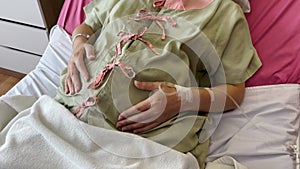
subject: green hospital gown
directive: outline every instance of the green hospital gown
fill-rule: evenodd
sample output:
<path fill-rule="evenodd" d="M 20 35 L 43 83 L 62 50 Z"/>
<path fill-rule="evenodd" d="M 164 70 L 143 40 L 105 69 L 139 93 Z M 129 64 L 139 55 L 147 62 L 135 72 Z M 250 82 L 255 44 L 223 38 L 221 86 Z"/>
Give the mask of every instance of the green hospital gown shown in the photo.
<path fill-rule="evenodd" d="M 244 82 L 255 73 L 261 65 L 256 52 L 252 44 L 247 24 L 242 11 L 237 5 L 230 0 L 216 0 L 211 4 L 203 9 L 179 10 L 164 8 L 152 8 L 153 0 L 95 0 L 85 8 L 86 18 L 85 23 L 98 33 L 94 44 L 96 56 L 96 61 L 85 61 L 92 80 L 85 82 L 82 78 L 82 91 L 72 96 L 64 93 L 64 79 L 66 75 L 66 70 L 62 72 L 61 81 L 61 86 L 58 90 L 56 99 L 72 111 L 78 107 L 87 97 L 97 96 L 99 100 L 96 106 L 88 107 L 81 119 L 89 124 L 114 130 L 120 112 L 149 97 L 150 92 L 140 90 L 134 87 L 133 81 L 165 81 L 188 87 L 206 87 L 224 84 L 235 84 Z M 198 137 L 206 118 L 205 116 L 198 116 L 196 112 L 186 112 L 178 117 L 173 118 L 155 128 L 140 134 L 142 136 L 185 153 L 190 152 L 197 158 L 200 167 L 204 167 L 204 163 L 208 148 L 208 140 L 199 144 Z M 116 66 L 106 74 L 102 85 L 96 89 L 87 89 L 109 62 L 113 63 L 113 58 L 116 54 L 116 47 L 123 38 L 117 35 L 120 31 L 137 34 L 146 28 L 147 30 L 140 39 L 128 41 L 121 46 L 121 53 L 117 56 L 117 60 L 133 68 L 136 74 L 133 79 L 126 77 L 120 66 Z M 153 15 L 158 17 L 169 16 L 171 20 L 160 22 L 166 30 L 166 38 L 162 41 L 162 34 L 163 30 L 156 21 L 149 19 L 135 21 L 141 8 L 148 11 Z M 154 48 L 152 49 L 141 40 L 149 41 Z M 172 21 L 176 21 L 176 26 L 171 25 Z M 154 49 L 160 54 L 155 54 Z"/>

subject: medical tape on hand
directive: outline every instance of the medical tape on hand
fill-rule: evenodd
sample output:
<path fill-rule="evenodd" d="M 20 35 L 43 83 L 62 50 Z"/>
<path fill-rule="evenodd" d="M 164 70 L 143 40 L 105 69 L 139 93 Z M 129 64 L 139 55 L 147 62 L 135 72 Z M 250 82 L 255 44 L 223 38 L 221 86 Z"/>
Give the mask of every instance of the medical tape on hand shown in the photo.
<path fill-rule="evenodd" d="M 193 96 L 192 89 L 188 87 L 178 86 L 180 85 L 175 85 L 174 87 L 176 88 L 178 97 L 180 97 L 182 101 L 183 100 L 184 100 L 190 103 L 193 101 Z"/>

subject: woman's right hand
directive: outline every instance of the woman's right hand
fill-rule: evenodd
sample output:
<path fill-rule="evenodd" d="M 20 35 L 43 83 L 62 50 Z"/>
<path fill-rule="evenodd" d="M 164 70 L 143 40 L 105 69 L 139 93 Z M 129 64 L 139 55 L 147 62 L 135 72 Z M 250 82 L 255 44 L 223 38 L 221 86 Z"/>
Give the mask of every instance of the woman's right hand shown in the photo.
<path fill-rule="evenodd" d="M 65 79 L 65 93 L 68 94 L 73 95 L 81 90 L 81 86 L 80 75 L 82 75 L 86 82 L 87 81 L 88 81 L 90 77 L 86 67 L 85 61 L 85 57 L 90 60 L 94 60 L 95 59 L 95 55 L 94 46 L 86 42 L 87 40 L 85 39 L 77 38 L 74 44 L 73 45 L 73 50 L 72 55 L 69 61 L 68 62 L 67 71 L 67 75 Z"/>

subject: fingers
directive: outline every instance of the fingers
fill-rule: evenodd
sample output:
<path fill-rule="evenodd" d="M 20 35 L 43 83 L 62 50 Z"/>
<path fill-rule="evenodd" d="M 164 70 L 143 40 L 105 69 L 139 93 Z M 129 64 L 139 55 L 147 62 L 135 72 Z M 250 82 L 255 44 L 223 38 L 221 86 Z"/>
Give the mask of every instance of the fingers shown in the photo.
<path fill-rule="evenodd" d="M 71 62 L 69 62 L 68 67 L 68 71 L 67 75 L 65 79 L 65 92 L 66 94 L 70 94 L 72 95 L 79 91 L 81 89 L 81 85 L 78 73 L 78 70 L 76 68 L 75 64 L 74 64 Z"/>
<path fill-rule="evenodd" d="M 78 57 L 77 55 L 76 58 L 75 63 L 78 70 L 80 74 L 82 74 L 85 80 L 85 81 L 89 81 L 89 73 L 86 67 L 86 65 L 84 61 L 83 52 L 80 52 Z M 93 60 L 95 59 L 94 48 L 92 45 L 88 44 L 84 44 L 84 51 L 86 55 L 86 56 L 89 60 Z M 77 84 L 77 81 L 76 82 Z"/>
<path fill-rule="evenodd" d="M 148 109 L 151 107 L 151 103 L 150 99 L 152 98 L 149 98 L 141 102 L 134 106 L 133 106 L 126 110 L 122 112 L 119 116 L 118 120 L 122 120 L 126 118 L 128 118 L 139 113 Z M 134 83 L 137 88 L 144 90 L 153 91 L 153 90 L 157 90 L 159 85 L 162 83 L 160 82 L 143 82 L 135 81 Z"/>
<path fill-rule="evenodd" d="M 149 130 L 153 128 L 158 126 L 161 123 L 155 122 L 151 123 L 132 123 L 132 124 L 122 128 L 122 131 L 133 131 L 131 132 L 136 134 L 144 132 Z"/>
<path fill-rule="evenodd" d="M 69 61 L 68 66 L 68 70 L 67 75 L 65 81 L 65 93 L 73 95 L 81 90 L 81 87 L 80 74 L 82 75 L 85 81 L 89 81 L 90 77 L 84 61 L 84 53 L 89 60 L 93 60 L 95 59 L 94 46 L 86 43 L 77 49 L 78 50 L 74 49 L 73 55 Z"/>
<path fill-rule="evenodd" d="M 165 105 L 165 100 L 162 99 L 160 93 L 156 93 L 155 94 L 143 101 L 134 106 L 133 106 L 126 110 L 122 112 L 119 116 L 118 121 L 116 126 L 123 131 L 131 131 L 135 133 L 137 133 L 145 131 L 155 127 L 161 123 L 157 121 L 162 114 L 164 109 L 163 110 L 162 105 L 164 108 Z M 157 90 L 161 82 L 143 82 L 135 81 L 134 83 L 136 87 L 142 90 L 152 91 Z"/>
<path fill-rule="evenodd" d="M 77 68 L 80 74 L 84 77 L 85 81 L 88 81 L 89 79 L 89 74 L 86 67 L 84 60 L 84 58 L 82 57 L 78 57 L 75 61 L 76 68 Z M 79 76 L 78 72 L 77 74 L 73 74 L 77 77 L 73 77 L 73 80 L 79 80 L 78 74 Z M 78 83 L 78 81 L 75 82 Z"/>
<path fill-rule="evenodd" d="M 158 89 L 159 85 L 163 82 L 146 82 L 134 81 L 135 86 L 139 89 L 144 90 L 150 91 Z"/>
<path fill-rule="evenodd" d="M 133 106 L 128 109 L 124 111 L 120 114 L 118 119 L 119 121 L 130 118 L 132 116 L 139 114 L 141 112 L 148 110 L 151 106 L 151 104 L 148 99 L 147 99 L 143 101 L 134 106 Z"/>
<path fill-rule="evenodd" d="M 117 123 L 117 127 L 123 129 L 123 127 L 125 127 L 134 123 L 149 123 L 154 121 L 162 114 L 157 114 L 153 113 L 153 110 L 151 109 L 149 109 L 143 112 L 138 113 L 132 116 L 125 119 L 121 120 Z"/>
<path fill-rule="evenodd" d="M 143 82 L 135 81 L 134 83 L 137 88 L 143 90 L 151 91 L 156 90 L 160 88 L 165 94 L 170 95 L 176 94 L 176 87 L 175 89 L 174 84 L 167 82 Z"/>
<path fill-rule="evenodd" d="M 85 48 L 86 56 L 89 60 L 94 60 L 95 58 L 95 51 L 94 46 L 89 44 L 85 44 Z"/>
<path fill-rule="evenodd" d="M 70 84 L 68 76 L 67 78 L 66 76 L 64 84 L 65 86 L 65 93 L 67 94 L 71 93 L 70 86 L 69 88 Z"/>
<path fill-rule="evenodd" d="M 134 106 L 133 106 L 128 109 L 124 111 L 119 115 L 118 122 L 117 121 L 116 127 L 124 131 L 133 130 L 131 129 L 142 127 L 141 124 L 144 122 L 141 122 L 148 118 L 149 114 L 145 113 L 151 106 L 149 101 L 147 99 L 143 101 Z M 141 113 L 142 112 L 144 113 Z"/>
<path fill-rule="evenodd" d="M 143 132 L 159 125 L 160 123 L 157 121 L 155 120 L 160 116 L 155 115 L 151 109 L 148 109 L 148 110 L 136 114 L 128 118 L 123 119 L 118 122 L 116 127 L 120 129 L 122 131 L 131 131 L 134 133 L 138 133 Z"/>
<path fill-rule="evenodd" d="M 147 131 L 153 128 L 158 126 L 160 123 L 152 123 L 148 124 L 142 124 L 141 127 L 138 127 L 133 130 L 133 133 L 137 134 L 140 133 Z"/>
<path fill-rule="evenodd" d="M 116 127 L 123 131 L 133 131 L 134 133 L 146 131 L 144 130 L 149 129 L 153 128 L 153 124 L 157 124 L 155 126 L 159 125 L 160 124 L 161 116 L 164 111 L 164 107 L 163 109 L 161 105 L 165 105 L 164 103 L 159 97 L 160 94 L 156 92 L 156 93 L 147 99 L 141 102 L 136 105 L 131 107 L 120 114 L 119 117 Z"/>

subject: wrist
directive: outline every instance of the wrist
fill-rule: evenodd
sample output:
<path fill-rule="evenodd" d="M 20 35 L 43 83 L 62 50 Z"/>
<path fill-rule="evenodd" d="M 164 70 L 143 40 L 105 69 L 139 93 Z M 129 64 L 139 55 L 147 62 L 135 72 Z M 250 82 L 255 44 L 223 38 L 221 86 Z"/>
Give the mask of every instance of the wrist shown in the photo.
<path fill-rule="evenodd" d="M 165 82 L 160 84 L 159 89 L 161 91 L 167 96 L 172 96 L 176 95 L 177 99 L 179 100 L 180 106 L 180 110 L 181 112 L 188 111 L 198 111 L 199 109 L 200 98 L 200 94 L 197 88 L 187 87 L 185 87 L 177 85 L 172 84 L 172 83 Z"/>
<path fill-rule="evenodd" d="M 72 38 L 72 43 L 74 44 L 77 38 L 78 40 L 80 38 L 81 39 L 85 39 L 86 41 L 89 40 L 90 36 L 89 34 L 78 33 L 78 34 L 73 35 Z"/>
<path fill-rule="evenodd" d="M 87 41 L 85 38 L 78 37 L 77 39 L 76 37 L 76 39 L 72 45 L 73 49 L 75 49 L 79 48 L 88 42 Z"/>
<path fill-rule="evenodd" d="M 178 86 L 176 85 L 177 94 L 181 101 L 181 111 L 199 111 L 200 95 L 199 91 L 195 88 L 189 87 L 190 88 L 186 87 Z"/>

